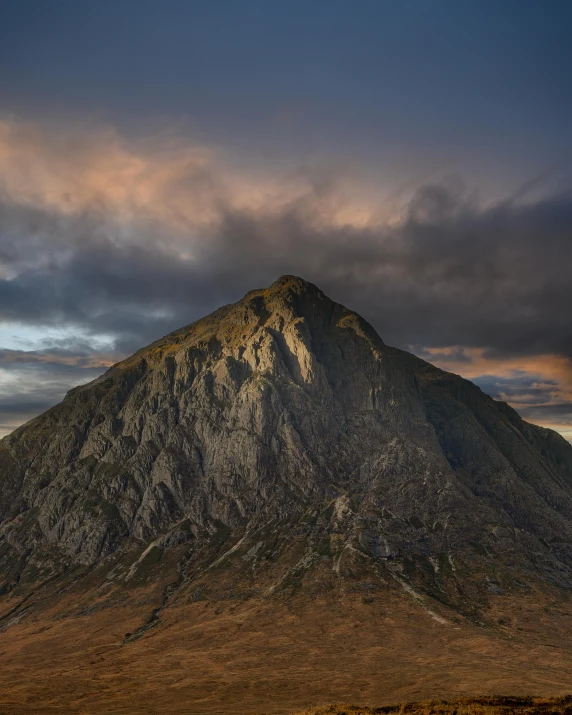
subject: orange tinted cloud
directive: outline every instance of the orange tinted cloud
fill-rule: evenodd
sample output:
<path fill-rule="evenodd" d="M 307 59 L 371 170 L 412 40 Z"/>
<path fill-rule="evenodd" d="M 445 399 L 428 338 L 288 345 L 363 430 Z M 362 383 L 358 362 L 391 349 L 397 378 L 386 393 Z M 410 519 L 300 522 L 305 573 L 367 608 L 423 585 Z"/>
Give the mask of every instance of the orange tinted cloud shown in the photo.
<path fill-rule="evenodd" d="M 264 170 L 255 171 L 236 166 L 222 151 L 194 143 L 185 137 L 166 134 L 151 140 L 128 141 L 111 127 L 90 128 L 73 132 L 18 121 L 0 120 L 0 186 L 10 200 L 53 210 L 67 215 L 90 210 L 103 210 L 114 218 L 125 221 L 147 219 L 161 222 L 180 231 L 217 223 L 222 217 L 222 209 L 248 210 L 270 215 L 298 202 L 311 202 L 310 219 L 325 225 L 351 225 L 362 227 L 383 219 L 381 208 L 371 199 L 363 199 L 363 185 L 355 177 L 344 179 L 342 170 L 334 185 L 317 187 L 318 180 L 309 172 L 295 172 L 284 175 Z"/>
<path fill-rule="evenodd" d="M 549 354 L 526 356 L 493 357 L 488 349 L 478 347 L 448 346 L 424 348 L 421 352 L 426 359 L 445 370 L 459 374 L 468 379 L 478 382 L 485 376 L 495 376 L 498 393 L 497 398 L 501 399 L 519 410 L 526 419 L 561 432 L 567 439 L 572 439 L 572 361 L 564 356 Z M 517 377 L 519 381 L 518 391 L 512 382 Z"/>
<path fill-rule="evenodd" d="M 115 354 L 108 355 L 96 353 L 85 355 L 76 355 L 72 353 L 58 352 L 48 350 L 36 351 L 31 351 L 4 349 L 0 349 L 0 367 L 3 365 L 11 365 L 41 363 L 47 363 L 63 365 L 70 367 L 78 367 L 84 369 L 105 369 L 110 367 L 122 358 Z"/>
<path fill-rule="evenodd" d="M 487 374 L 510 377 L 516 372 L 523 372 L 531 374 L 537 374 L 556 379 L 572 390 L 572 362 L 567 358 L 562 356 L 547 354 L 527 356 L 491 357 L 489 349 L 480 347 L 448 346 L 444 347 L 432 347 L 424 348 L 423 352 L 428 355 L 433 363 L 449 371 L 461 373 L 470 380 L 482 375 Z"/>

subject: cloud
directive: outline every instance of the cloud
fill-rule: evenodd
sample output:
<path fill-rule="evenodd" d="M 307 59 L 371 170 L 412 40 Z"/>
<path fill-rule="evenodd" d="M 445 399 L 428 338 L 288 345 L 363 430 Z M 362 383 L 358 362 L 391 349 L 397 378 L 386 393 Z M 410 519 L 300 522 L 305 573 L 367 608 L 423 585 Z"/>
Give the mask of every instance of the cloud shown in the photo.
<path fill-rule="evenodd" d="M 297 273 L 320 285 L 327 294 L 361 312 L 389 344 L 405 347 L 482 383 L 499 398 L 506 397 L 530 416 L 571 400 L 572 332 L 567 308 L 572 302 L 572 192 L 561 188 L 557 194 L 526 193 L 484 204 L 455 178 L 416 187 L 400 206 L 345 167 L 304 167 L 282 175 L 268 168 L 241 166 L 220 148 L 203 147 L 174 134 L 130 142 L 110 128 L 85 128 L 71 133 L 12 120 L 0 122 L 0 322 L 29 326 L 65 326 L 95 343 L 101 335 L 111 336 L 112 348 L 86 357 L 79 352 L 62 355 L 48 346 L 31 356 L 0 354 L 4 371 L 31 380 L 32 372 L 18 373 L 20 364 L 91 370 L 203 315 L 255 287 L 267 285 L 283 273 Z M 35 402 L 48 402 L 63 390 L 63 382 Z M 0 409 L 14 415 L 18 402 Z"/>
<path fill-rule="evenodd" d="M 37 364 L 56 366 L 77 367 L 83 369 L 92 369 L 99 370 L 107 368 L 116 362 L 115 357 L 96 354 L 78 354 L 70 351 L 56 350 L 29 351 L 11 350 L 4 350 L 0 349 L 0 366 L 26 365 Z"/>
<path fill-rule="evenodd" d="M 518 408 L 521 415 L 525 420 L 553 429 L 559 432 L 567 439 L 572 442 L 572 401 L 551 405 L 541 405 Z"/>
<path fill-rule="evenodd" d="M 98 376 L 108 365 L 97 359 L 80 358 L 76 359 L 70 355 L 51 355 L 45 352 L 38 354 L 15 351 L 0 351 L 0 436 L 11 431 L 16 427 L 60 401 L 71 387 L 84 383 Z"/>
<path fill-rule="evenodd" d="M 524 418 L 557 430 L 572 441 L 572 362 L 568 357 L 551 354 L 510 356 L 482 348 L 465 348 L 461 346 L 453 346 L 437 348 L 424 348 L 420 346 L 413 350 L 422 357 L 448 371 L 459 373 L 472 380 L 485 392 L 495 399 L 507 402 L 517 409 Z"/>

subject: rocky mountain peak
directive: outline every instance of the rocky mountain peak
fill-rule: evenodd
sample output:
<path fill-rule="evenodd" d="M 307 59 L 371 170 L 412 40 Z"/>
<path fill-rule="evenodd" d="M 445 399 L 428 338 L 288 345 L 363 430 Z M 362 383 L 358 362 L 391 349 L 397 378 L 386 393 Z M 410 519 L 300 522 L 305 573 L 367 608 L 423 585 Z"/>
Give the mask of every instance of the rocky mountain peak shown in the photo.
<path fill-rule="evenodd" d="M 267 296 L 273 296 L 277 298 L 291 294 L 309 296 L 323 300 L 329 300 L 319 288 L 314 284 L 298 276 L 285 274 L 279 278 L 267 288 L 259 290 L 253 290 L 246 294 L 245 298 L 247 298 L 252 294 L 264 294 Z"/>
<path fill-rule="evenodd" d="M 344 330 L 351 330 L 379 350 L 384 344 L 375 331 L 362 317 L 327 297 L 317 286 L 296 276 L 284 275 L 267 288 L 251 290 L 237 303 L 225 306 L 199 320 L 164 337 L 139 351 L 133 356 L 115 366 L 113 370 L 131 368 L 139 361 L 145 360 L 147 365 L 159 365 L 169 354 L 172 358 L 181 351 L 193 347 L 202 349 L 209 353 L 242 359 L 244 355 L 258 354 L 261 342 L 268 346 L 271 342 L 285 344 L 296 352 L 300 349 L 312 350 L 312 340 L 323 349 L 326 344 L 333 346 L 342 338 Z"/>
<path fill-rule="evenodd" d="M 71 391 L 63 402 L 0 441 L 0 588 L 11 589 L 46 573 L 55 576 L 75 564 L 92 569 L 114 558 L 121 578 L 129 579 L 149 555 L 185 545 L 186 560 L 206 568 L 224 542 L 248 545 L 245 561 L 260 575 L 298 544 L 305 555 L 296 574 L 306 573 L 323 557 L 329 559 L 336 579 L 349 553 L 360 553 L 394 577 L 455 603 L 461 588 L 478 592 L 526 577 L 572 586 L 572 447 L 553 432 L 529 425 L 468 382 L 386 345 L 362 317 L 326 297 L 317 287 L 295 276 L 283 276 L 268 288 L 250 291 L 243 299 L 162 338 L 118 364 L 92 383 Z M 272 535 L 258 538 L 253 535 L 272 524 Z M 256 544 L 275 544 L 269 553 Z"/>

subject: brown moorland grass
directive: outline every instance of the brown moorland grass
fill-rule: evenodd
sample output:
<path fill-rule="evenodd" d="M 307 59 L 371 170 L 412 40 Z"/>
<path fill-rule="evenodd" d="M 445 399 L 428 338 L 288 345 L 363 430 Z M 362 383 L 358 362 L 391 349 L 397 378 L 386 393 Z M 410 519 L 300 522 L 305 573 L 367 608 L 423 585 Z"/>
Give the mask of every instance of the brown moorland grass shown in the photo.
<path fill-rule="evenodd" d="M 355 587 L 364 580 L 374 585 L 375 573 L 358 572 L 356 578 L 329 585 L 318 566 L 294 595 L 279 592 L 270 597 L 244 597 L 248 588 L 233 569 L 211 569 L 200 579 L 180 588 L 156 621 L 148 619 L 175 578 L 176 554 L 170 554 L 147 579 L 129 586 L 110 583 L 95 575 L 64 590 L 60 582 L 29 594 L 9 594 L 0 600 L 0 715 L 288 715 L 325 703 L 364 703 L 361 712 L 430 713 L 421 706 L 452 715 L 497 715 L 512 713 L 572 713 L 572 701 L 529 699 L 530 693 L 559 699 L 572 691 L 572 600 L 567 592 L 546 587 L 493 595 L 476 623 L 436 601 L 420 600 L 393 581 L 377 579 L 376 589 L 360 590 Z M 515 694 L 511 704 L 490 698 L 500 692 Z M 358 715 L 360 708 L 341 707 L 349 715 Z M 478 694 L 487 698 L 454 701 Z M 448 711 L 439 697 L 454 703 Z"/>
<path fill-rule="evenodd" d="M 294 715 L 430 715 L 508 715 L 513 713 L 523 715 L 570 715 L 572 711 L 572 694 L 557 698 L 522 697 L 514 696 L 496 696 L 450 700 L 435 700 L 420 702 L 411 702 L 372 708 L 354 705 L 335 704 L 302 711 Z"/>
<path fill-rule="evenodd" d="M 572 655 L 568 646 L 572 629 L 563 616 L 550 627 L 536 607 L 522 614 L 510 632 L 436 621 L 412 602 L 388 598 L 383 604 L 364 603 L 361 597 L 339 603 L 333 600 L 243 603 L 199 601 L 171 607 L 161 615 L 161 623 L 133 642 L 124 643 L 125 633 L 133 633 L 149 609 L 147 592 L 140 592 L 136 601 L 84 614 L 68 612 L 71 605 L 67 600 L 36 618 L 26 619 L 0 634 L 0 714 L 5 715 L 164 715 L 286 715 L 326 701 L 366 703 L 371 709 L 308 710 L 312 713 L 346 713 L 350 715 L 393 712 L 501 715 L 510 713 L 572 713 L 571 702 L 531 700 L 526 695 L 532 692 L 558 697 L 572 691 Z M 461 701 L 447 709 L 433 698 L 467 698 L 473 693 L 491 694 L 505 689 L 519 696 L 512 705 L 489 699 Z M 389 706 L 407 701 L 425 701 L 420 706 Z"/>

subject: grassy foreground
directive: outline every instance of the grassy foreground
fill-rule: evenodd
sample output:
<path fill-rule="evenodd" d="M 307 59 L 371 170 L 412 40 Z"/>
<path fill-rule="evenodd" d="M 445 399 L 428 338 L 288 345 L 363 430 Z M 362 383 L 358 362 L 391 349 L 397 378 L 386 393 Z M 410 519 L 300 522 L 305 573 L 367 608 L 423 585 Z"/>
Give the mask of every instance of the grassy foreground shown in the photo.
<path fill-rule="evenodd" d="M 525 715 L 572 715 L 572 694 L 563 697 L 555 698 L 496 696 L 477 698 L 467 698 L 447 701 L 435 700 L 420 702 L 410 702 L 373 708 L 350 705 L 333 705 L 305 710 L 294 715 L 379 715 L 383 714 L 408 715 L 508 715 L 514 713 Z"/>

